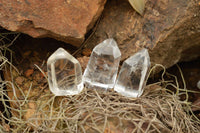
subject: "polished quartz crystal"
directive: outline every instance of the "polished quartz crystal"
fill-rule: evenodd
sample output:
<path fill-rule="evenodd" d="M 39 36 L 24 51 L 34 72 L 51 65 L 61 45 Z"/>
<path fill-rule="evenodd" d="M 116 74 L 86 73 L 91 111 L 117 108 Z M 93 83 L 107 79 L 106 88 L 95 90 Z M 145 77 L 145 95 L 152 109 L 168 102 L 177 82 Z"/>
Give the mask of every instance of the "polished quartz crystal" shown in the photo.
<path fill-rule="evenodd" d="M 91 54 L 89 62 L 83 76 L 84 84 L 89 88 L 98 88 L 109 89 L 114 87 L 115 82 L 117 74 L 119 64 L 121 56 L 121 53 L 114 39 L 109 39 L 105 40 L 96 46 L 93 50 L 92 54 Z"/>
<path fill-rule="evenodd" d="M 62 96 L 78 94 L 83 88 L 82 76 L 82 72 L 80 64 L 75 58 L 62 48 L 60 48 L 54 52 L 48 59 L 47 63 L 48 79 L 50 90 L 57 96 Z"/>
<path fill-rule="evenodd" d="M 150 60 L 149 56 L 148 51 L 147 49 L 142 49 L 142 50 L 138 52 L 134 55 L 129 58 L 123 62 L 123 64 L 119 73 L 119 75 L 115 85 L 114 90 L 123 95 L 129 97 L 139 97 L 143 92 L 144 86 L 145 88 L 148 73 L 150 66 Z"/>

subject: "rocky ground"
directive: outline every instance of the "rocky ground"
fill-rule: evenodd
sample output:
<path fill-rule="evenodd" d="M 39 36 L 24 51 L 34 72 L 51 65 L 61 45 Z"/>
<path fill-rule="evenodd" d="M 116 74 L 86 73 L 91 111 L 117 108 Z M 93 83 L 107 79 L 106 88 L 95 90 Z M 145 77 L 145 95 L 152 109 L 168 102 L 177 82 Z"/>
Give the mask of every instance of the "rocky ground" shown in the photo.
<path fill-rule="evenodd" d="M 12 63 L 12 67 L 8 62 L 7 65 L 2 67 L 2 75 L 5 81 L 11 81 L 5 83 L 7 88 L 0 88 L 8 94 L 1 93 L 1 98 L 9 99 L 10 103 L 2 100 L 1 111 L 8 118 L 13 121 L 20 122 L 26 122 L 21 125 L 9 124 L 7 119 L 1 116 L 3 128 L 0 129 L 9 132 L 15 126 L 19 128 L 27 126 L 27 130 L 32 131 L 37 127 L 44 128 L 40 121 L 37 124 L 31 120 L 36 113 L 35 118 L 42 119 L 46 119 L 49 114 L 44 112 L 53 108 L 49 105 L 44 104 L 54 96 L 49 90 L 46 76 L 46 62 L 48 58 L 57 48 L 62 47 L 65 49 L 80 61 L 83 71 L 86 66 L 93 47 L 105 39 L 113 37 L 116 40 L 122 53 L 122 57 L 121 64 L 127 58 L 143 47 L 149 48 L 152 67 L 156 64 L 161 64 L 168 70 L 164 77 L 166 81 L 170 81 L 170 83 L 164 82 L 162 78 L 162 68 L 155 71 L 148 80 L 148 86 L 159 82 L 158 86 L 153 86 L 153 90 L 159 94 L 164 94 L 156 90 L 159 88 L 170 90 L 175 93 L 179 90 L 178 96 L 174 99 L 178 104 L 170 103 L 170 107 L 177 107 L 179 112 L 186 117 L 188 121 L 183 121 L 192 127 L 191 129 L 194 133 L 199 127 L 199 121 L 191 125 L 191 121 L 200 119 L 200 97 L 199 90 L 196 85 L 200 78 L 200 6 L 197 0 L 175 0 L 171 1 L 161 0 L 156 0 L 146 1 L 144 15 L 142 16 L 135 12 L 127 0 L 98 0 L 78 1 L 62 0 L 56 3 L 53 1 L 49 1 L 45 4 L 39 1 L 18 1 L 0 0 L 0 25 L 4 28 L 1 28 L 1 62 L 4 63 L 4 56 Z M 126 99 L 127 103 L 132 102 L 139 103 L 149 107 L 149 117 L 145 122 L 141 120 L 146 113 L 142 112 L 144 110 L 130 108 L 137 112 L 137 120 L 133 122 L 135 126 L 125 122 L 125 126 L 131 131 L 131 127 L 137 127 L 142 129 L 140 132 L 147 130 L 152 110 L 147 103 L 150 98 L 153 106 L 153 99 L 160 103 L 158 96 L 149 92 L 142 97 L 148 101 L 143 101 L 142 99 L 130 101 Z M 163 131 L 174 130 L 175 133 L 181 130 L 179 128 L 185 129 L 181 132 L 187 132 L 187 127 L 181 126 L 175 129 L 174 125 L 169 125 L 171 118 L 168 122 L 156 115 L 160 113 L 165 116 L 169 116 L 161 108 L 161 112 L 156 109 L 155 118 L 160 120 L 161 125 L 153 123 L 152 132 L 156 125 Z M 114 127 L 115 123 L 110 123 L 110 128 L 101 126 L 99 128 L 104 130 L 94 130 L 100 132 L 106 132 L 110 133 L 120 130 Z M 61 97 L 55 99 L 55 115 L 60 101 L 65 98 Z M 87 116 L 89 117 L 87 113 L 81 113 L 81 120 Z M 112 101 L 115 94 L 112 93 L 112 97 L 107 98 Z M 158 108 L 168 106 L 162 103 Z M 44 111 L 43 114 L 37 114 L 40 110 Z M 21 33 L 14 33 L 6 30 L 16 31 Z M 5 107 L 11 109 L 5 113 Z M 166 96 L 160 95 L 161 98 L 167 98 L 167 93 Z M 177 116 L 172 120 L 179 121 Z M 33 38 L 25 34 L 35 37 L 43 37 L 41 38 Z M 79 108 L 78 103 L 72 101 L 76 103 L 76 108 Z M 83 102 L 86 107 L 88 102 Z M 84 129 L 89 129 L 88 124 Z M 114 121 L 115 117 L 109 120 Z M 17 89 L 15 93 L 13 87 Z M 66 100 L 71 100 L 67 96 Z M 119 132 L 123 130 L 123 125 Z M 187 104 L 182 102 L 186 100 Z M 104 93 L 100 96 L 104 97 Z M 88 122 L 92 122 L 91 118 Z M 180 121 L 180 125 L 184 124 Z M 44 131 L 48 131 L 46 127 Z M 51 10 L 51 15 L 48 14 Z M 115 101 L 120 101 L 120 98 Z M 3 33 L 9 33 L 8 35 Z"/>

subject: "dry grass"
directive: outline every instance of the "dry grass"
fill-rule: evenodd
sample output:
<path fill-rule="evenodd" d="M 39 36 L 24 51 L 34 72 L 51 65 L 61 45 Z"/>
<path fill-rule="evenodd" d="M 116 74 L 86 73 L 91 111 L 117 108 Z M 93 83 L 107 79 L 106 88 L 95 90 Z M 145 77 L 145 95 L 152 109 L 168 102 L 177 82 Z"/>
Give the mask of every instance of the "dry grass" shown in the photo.
<path fill-rule="evenodd" d="M 19 115 L 11 117 L 8 119 L 1 114 L 1 120 L 7 120 L 12 132 L 26 132 L 30 131 L 41 132 L 48 132 L 52 131 L 61 132 L 103 132 L 107 131 L 120 132 L 174 132 L 179 133 L 181 132 L 190 133 L 198 132 L 200 128 L 198 127 L 199 122 L 190 114 L 191 110 L 189 103 L 179 100 L 179 97 L 174 94 L 167 93 L 165 89 L 155 85 L 153 86 L 148 86 L 143 96 L 137 99 L 123 97 L 113 91 L 103 92 L 99 92 L 95 90 L 84 89 L 84 90 L 81 94 L 74 96 L 62 97 L 55 97 L 50 92 L 35 101 L 29 100 L 26 96 L 22 98 L 13 101 L 8 96 L 8 101 L 17 105 L 19 109 L 12 108 L 6 105 L 7 110 L 13 110 L 18 111 Z M 29 111 L 32 116 L 25 120 L 23 114 Z M 1 96 L 6 96 L 6 92 L 1 90 Z M 5 98 L 0 101 L 6 102 Z M 26 103 L 30 103 L 28 108 Z M 0 130 L 4 130 L 3 126 Z"/>

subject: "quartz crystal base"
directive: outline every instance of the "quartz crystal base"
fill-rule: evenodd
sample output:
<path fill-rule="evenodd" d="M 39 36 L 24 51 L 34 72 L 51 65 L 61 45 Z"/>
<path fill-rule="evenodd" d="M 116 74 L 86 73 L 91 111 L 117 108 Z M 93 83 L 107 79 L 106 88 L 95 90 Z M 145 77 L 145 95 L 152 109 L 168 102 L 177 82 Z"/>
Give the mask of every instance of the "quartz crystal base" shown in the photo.
<path fill-rule="evenodd" d="M 60 96 L 73 95 L 77 94 L 82 91 L 83 87 L 82 76 L 82 72 L 81 67 L 78 61 L 66 51 L 62 48 L 60 48 L 52 54 L 49 58 L 47 62 L 48 78 L 49 85 L 50 89 L 56 96 Z"/>
<path fill-rule="evenodd" d="M 130 97 L 139 97 L 143 92 L 143 90 L 145 86 L 149 69 L 150 67 L 150 61 L 148 51 L 147 49 L 144 49 L 140 51 L 126 60 L 124 62 L 119 73 L 119 75 L 115 85 L 114 90 L 120 93 L 125 96 Z"/>
<path fill-rule="evenodd" d="M 114 87 L 115 82 L 117 74 L 119 64 L 121 56 L 121 53 L 114 39 L 108 39 L 104 41 L 96 46 L 93 50 L 92 54 L 91 54 L 89 62 L 83 76 L 84 84 L 89 88 L 98 88 L 109 89 Z"/>

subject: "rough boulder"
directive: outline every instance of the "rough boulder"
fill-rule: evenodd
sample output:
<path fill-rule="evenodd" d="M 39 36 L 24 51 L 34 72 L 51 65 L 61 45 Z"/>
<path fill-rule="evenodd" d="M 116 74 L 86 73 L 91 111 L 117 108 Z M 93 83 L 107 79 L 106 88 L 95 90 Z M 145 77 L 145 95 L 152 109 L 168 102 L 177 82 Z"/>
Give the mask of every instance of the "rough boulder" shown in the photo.
<path fill-rule="evenodd" d="M 17 31 L 22 32 L 28 34 L 33 37 L 49 37 L 69 43 L 78 46 L 84 41 L 85 34 L 91 29 L 100 15 L 104 8 L 104 4 L 106 3 L 106 0 L 48 0 L 0 0 L 0 26 L 12 31 Z"/>

